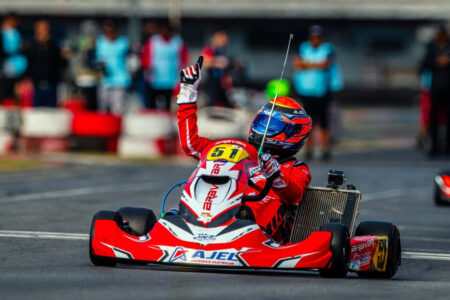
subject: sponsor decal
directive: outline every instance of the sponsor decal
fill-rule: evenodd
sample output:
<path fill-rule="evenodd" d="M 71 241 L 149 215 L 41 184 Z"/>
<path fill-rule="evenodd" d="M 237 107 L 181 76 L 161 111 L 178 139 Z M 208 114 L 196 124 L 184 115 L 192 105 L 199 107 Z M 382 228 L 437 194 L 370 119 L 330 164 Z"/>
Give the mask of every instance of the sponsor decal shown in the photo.
<path fill-rule="evenodd" d="M 366 242 L 357 244 L 352 246 L 351 251 L 352 252 L 361 251 L 365 249 L 370 247 L 374 247 L 374 239 L 371 239 L 367 241 Z"/>
<path fill-rule="evenodd" d="M 186 261 L 186 254 L 187 250 L 184 250 L 183 247 L 176 247 L 169 259 L 169 262 L 174 262 L 178 260 Z"/>
<path fill-rule="evenodd" d="M 213 184 L 211 189 L 209 191 L 205 199 L 205 201 L 203 205 L 203 209 L 209 211 L 211 210 L 212 201 L 216 198 L 217 198 L 217 191 L 219 187 L 220 186 L 216 185 Z"/>
<path fill-rule="evenodd" d="M 195 235 L 194 235 L 193 239 L 199 242 L 205 242 L 214 241 L 216 239 L 215 235 L 213 235 L 205 233 L 199 233 Z"/>
<path fill-rule="evenodd" d="M 216 175 L 220 174 L 220 172 L 221 166 L 225 165 L 220 163 L 215 163 L 213 166 L 213 168 L 210 175 Z"/>
<path fill-rule="evenodd" d="M 177 247 L 172 250 L 167 251 L 171 254 L 168 260 L 169 263 L 177 263 L 200 264 L 225 265 L 242 265 L 239 261 L 236 256 L 238 252 L 236 249 L 229 249 L 208 251 L 204 250 L 184 248 L 185 247 Z"/>
<path fill-rule="evenodd" d="M 250 177 L 252 177 L 257 173 L 261 171 L 261 168 L 258 166 L 254 167 L 249 168 L 249 173 Z"/>
<path fill-rule="evenodd" d="M 356 237 L 352 238 L 351 244 L 350 269 L 357 271 L 369 271 L 372 267 L 374 259 L 373 260 L 378 241 L 377 237 L 369 236 L 362 236 L 360 237 Z"/>
<path fill-rule="evenodd" d="M 388 237 L 386 236 L 377 236 L 378 240 L 378 244 L 374 255 L 373 264 L 374 267 L 376 271 L 382 272 L 386 271 L 387 262 L 388 254 Z"/>
<path fill-rule="evenodd" d="M 370 268 L 370 264 L 372 260 L 371 251 L 360 254 L 358 253 L 354 253 L 351 259 L 350 264 L 350 269 L 358 271 L 359 270 L 367 269 L 366 268 L 368 265 Z"/>

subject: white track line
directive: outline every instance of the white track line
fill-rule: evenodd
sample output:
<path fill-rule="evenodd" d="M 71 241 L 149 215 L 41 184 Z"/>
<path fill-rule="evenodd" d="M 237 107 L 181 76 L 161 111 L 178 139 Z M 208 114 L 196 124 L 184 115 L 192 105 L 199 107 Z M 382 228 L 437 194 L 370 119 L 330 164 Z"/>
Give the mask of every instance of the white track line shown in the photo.
<path fill-rule="evenodd" d="M 399 225 L 397 226 L 400 231 L 414 231 L 437 232 L 450 233 L 450 227 L 439 227 L 435 226 L 409 225 Z M 439 226 L 446 225 L 444 224 L 443 224 Z"/>
<path fill-rule="evenodd" d="M 0 237 L 24 238 L 47 239 L 70 240 L 89 240 L 89 234 L 73 233 L 46 232 L 34 231 L 20 231 L 4 230 L 0 230 Z"/>
<path fill-rule="evenodd" d="M 425 190 L 429 187 L 414 187 L 416 188 L 406 189 L 392 189 L 384 191 L 372 193 L 365 194 L 363 193 L 361 197 L 361 202 L 365 202 L 375 200 L 380 200 L 388 198 L 396 197 L 401 196 L 416 194 L 421 191 Z"/>
<path fill-rule="evenodd" d="M 429 260 L 448 261 L 450 261 L 450 254 L 446 253 L 440 253 L 420 252 L 411 252 L 406 251 L 402 252 L 402 258 L 412 259 Z"/>
<path fill-rule="evenodd" d="M 407 240 L 411 240 L 427 242 L 447 243 L 450 243 L 450 239 L 446 238 L 439 238 L 429 237 L 411 236 L 401 236 L 401 239 Z"/>
<path fill-rule="evenodd" d="M 72 240 L 82 240 L 84 241 L 89 240 L 89 235 L 80 233 L 71 233 L 51 232 L 29 231 L 0 230 L 0 237 L 13 238 L 20 238 L 43 239 Z M 408 259 L 429 260 L 446 261 L 450 261 L 450 253 L 439 253 L 425 252 L 407 251 L 403 251 L 402 254 L 402 258 Z"/>
<path fill-rule="evenodd" d="M 120 192 L 129 191 L 147 191 L 154 190 L 159 187 L 164 186 L 164 183 L 150 183 L 147 182 L 143 183 L 124 184 L 114 185 L 107 185 L 91 187 L 87 187 L 64 190 L 46 192 L 25 194 L 15 195 L 7 197 L 0 197 L 0 203 L 6 203 L 27 201 L 47 199 L 62 198 L 78 196 L 83 196 L 104 193 Z"/>

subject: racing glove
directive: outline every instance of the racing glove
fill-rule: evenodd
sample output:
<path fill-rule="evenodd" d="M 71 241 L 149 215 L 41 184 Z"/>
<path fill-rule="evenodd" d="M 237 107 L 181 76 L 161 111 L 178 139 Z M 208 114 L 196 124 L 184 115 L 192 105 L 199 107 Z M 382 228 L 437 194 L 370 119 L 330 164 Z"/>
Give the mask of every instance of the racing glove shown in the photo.
<path fill-rule="evenodd" d="M 268 153 L 263 153 L 265 154 L 260 155 L 260 163 L 262 167 L 262 172 L 264 176 L 268 179 L 275 178 L 272 184 L 272 187 L 277 188 L 283 188 L 287 186 L 286 182 L 285 181 L 281 172 L 281 167 L 279 163 L 276 159 L 276 156 L 273 156 Z"/>
<path fill-rule="evenodd" d="M 203 56 L 200 56 L 196 64 L 183 69 L 180 73 L 180 90 L 177 101 L 177 105 L 184 104 L 191 104 L 196 103 L 197 99 L 197 90 L 200 83 L 201 77 L 201 70 L 203 62 Z"/>

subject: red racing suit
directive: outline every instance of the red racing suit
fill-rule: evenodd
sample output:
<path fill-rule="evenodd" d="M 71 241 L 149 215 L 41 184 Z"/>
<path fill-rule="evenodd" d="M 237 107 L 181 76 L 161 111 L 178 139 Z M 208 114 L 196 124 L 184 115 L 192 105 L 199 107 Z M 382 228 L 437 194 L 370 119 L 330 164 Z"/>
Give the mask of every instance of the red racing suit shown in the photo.
<path fill-rule="evenodd" d="M 286 205 L 296 205 L 302 198 L 305 190 L 311 180 L 311 175 L 308 166 L 292 157 L 289 161 L 280 161 L 281 171 L 280 177 L 284 183 L 282 187 L 272 187 L 271 192 L 275 193 L 275 197 L 271 197 L 270 193 L 262 200 L 258 202 L 246 202 L 246 205 L 252 210 L 256 223 L 263 228 L 267 233 L 273 237 L 278 234 L 283 223 L 283 217 Z M 186 154 L 193 157 L 198 160 L 201 158 L 202 151 L 213 141 L 198 135 L 197 119 L 197 104 L 180 104 L 177 113 L 177 117 L 179 133 L 181 144 Z"/>

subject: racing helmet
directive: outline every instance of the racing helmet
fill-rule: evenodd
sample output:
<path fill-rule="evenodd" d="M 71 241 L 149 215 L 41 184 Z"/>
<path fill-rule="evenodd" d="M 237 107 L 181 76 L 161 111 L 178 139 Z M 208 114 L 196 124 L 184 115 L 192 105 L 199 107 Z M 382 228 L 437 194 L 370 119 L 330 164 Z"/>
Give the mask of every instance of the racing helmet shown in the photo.
<path fill-rule="evenodd" d="M 274 154 L 286 157 L 297 153 L 303 146 L 312 128 L 312 120 L 301 105 L 293 99 L 288 97 L 278 97 L 276 101 L 272 117 L 269 124 L 266 138 L 263 147 L 263 151 L 270 152 Z M 249 142 L 258 148 L 261 144 L 262 139 L 268 122 L 274 99 L 271 99 L 260 109 L 252 123 L 249 134 Z"/>

